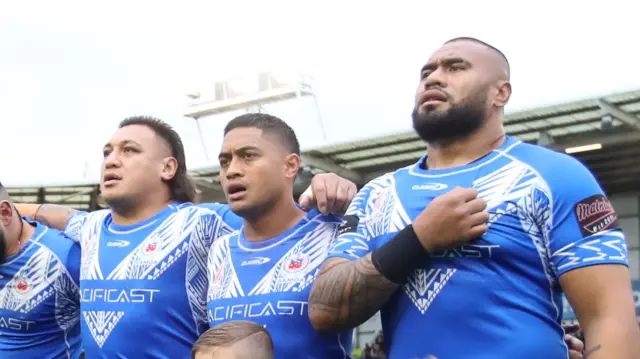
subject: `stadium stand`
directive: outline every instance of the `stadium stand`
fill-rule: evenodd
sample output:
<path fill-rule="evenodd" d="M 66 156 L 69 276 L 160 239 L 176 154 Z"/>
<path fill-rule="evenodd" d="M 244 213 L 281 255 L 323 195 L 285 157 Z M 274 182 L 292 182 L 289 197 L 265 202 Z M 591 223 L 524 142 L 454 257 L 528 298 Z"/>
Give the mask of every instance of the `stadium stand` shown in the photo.
<path fill-rule="evenodd" d="M 572 154 L 585 163 L 595 174 L 609 195 L 636 192 L 640 192 L 640 166 L 636 166 L 640 153 L 640 90 L 636 90 L 590 99 L 512 113 L 506 116 L 505 126 L 508 133 L 528 142 L 535 143 L 561 151 L 572 148 L 597 144 L 603 147 L 598 150 L 581 152 Z M 308 185 L 313 174 L 325 172 L 332 172 L 352 180 L 361 186 L 369 180 L 389 171 L 415 162 L 425 151 L 425 144 L 411 131 L 403 133 L 320 148 L 303 153 L 303 170 L 298 179 L 296 190 L 300 195 Z M 65 185 L 7 186 L 16 201 L 30 203 L 57 203 L 88 211 L 105 207 L 99 196 L 99 187 L 97 183 L 78 183 Z M 224 198 L 220 187 L 218 167 L 193 169 L 190 173 L 196 181 L 203 202 L 223 202 Z"/>

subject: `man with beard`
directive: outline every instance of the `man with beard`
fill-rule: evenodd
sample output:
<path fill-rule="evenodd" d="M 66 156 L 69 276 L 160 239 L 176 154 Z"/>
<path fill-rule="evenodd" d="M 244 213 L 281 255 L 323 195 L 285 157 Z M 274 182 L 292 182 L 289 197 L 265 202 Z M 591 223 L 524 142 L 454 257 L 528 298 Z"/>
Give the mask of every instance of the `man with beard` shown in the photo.
<path fill-rule="evenodd" d="M 209 262 L 208 316 L 211 327 L 234 320 L 245 319 L 265 325 L 273 340 L 275 358 L 347 358 L 351 348 L 352 332 L 347 330 L 339 334 L 318 334 L 311 325 L 308 314 L 308 299 L 311 285 L 329 251 L 341 222 L 340 218 L 320 213 L 316 210 L 304 211 L 296 205 L 293 194 L 294 180 L 300 169 L 300 147 L 294 131 L 282 120 L 270 115 L 257 113 L 239 116 L 229 122 L 224 131 L 225 135 L 219 157 L 221 183 L 231 210 L 243 219 L 243 228 L 215 241 L 210 249 Z"/>
<path fill-rule="evenodd" d="M 192 204 L 196 191 L 187 174 L 184 148 L 179 135 L 163 121 L 147 117 L 135 117 L 124 120 L 103 150 L 101 194 L 111 209 L 87 213 L 51 205 L 20 207 L 24 214 L 62 230 L 81 244 L 82 252 L 80 275 L 83 342 L 88 358 L 188 358 L 193 344 L 208 327 L 206 314 L 207 254 L 212 241 L 239 225 L 240 220 L 229 211 L 227 206 L 214 204 L 198 206 Z M 345 203 L 334 199 L 348 200 L 349 188 L 355 185 L 331 175 L 324 175 L 322 181 L 314 181 L 338 209 Z M 337 197 L 338 188 L 343 192 Z"/>
<path fill-rule="evenodd" d="M 79 286 L 80 249 L 77 243 L 66 237 L 59 231 L 23 219 L 13 205 L 7 192 L 0 182 L 0 357 L 4 359 L 49 358 L 80 358 L 81 352 Z"/>
<path fill-rule="evenodd" d="M 574 158 L 506 136 L 503 126 L 504 108 L 510 98 L 509 65 L 502 52 L 474 38 L 460 38 L 449 41 L 434 53 L 422 69 L 413 117 L 415 131 L 427 142 L 429 152 L 414 165 L 377 178 L 363 188 L 352 203 L 337 241 L 315 282 L 309 299 L 311 321 L 319 331 L 339 331 L 357 326 L 380 310 L 389 359 L 434 357 L 463 359 L 470 358 L 568 358 L 567 347 L 563 341 L 561 292 L 565 292 L 585 332 L 586 358 L 640 358 L 640 333 L 636 324 L 623 232 L 616 226 L 616 213 L 591 173 Z"/>

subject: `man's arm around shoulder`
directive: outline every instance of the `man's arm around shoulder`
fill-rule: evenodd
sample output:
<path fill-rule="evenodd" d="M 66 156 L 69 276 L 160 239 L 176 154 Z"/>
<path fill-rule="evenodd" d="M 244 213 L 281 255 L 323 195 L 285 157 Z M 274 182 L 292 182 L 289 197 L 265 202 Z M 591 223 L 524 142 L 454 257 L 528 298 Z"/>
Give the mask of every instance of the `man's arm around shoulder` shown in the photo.
<path fill-rule="evenodd" d="M 49 227 L 64 231 L 69 220 L 76 211 L 69 207 L 52 204 L 34 204 L 16 203 L 15 205 L 22 216 L 29 217 L 36 221 Z"/>

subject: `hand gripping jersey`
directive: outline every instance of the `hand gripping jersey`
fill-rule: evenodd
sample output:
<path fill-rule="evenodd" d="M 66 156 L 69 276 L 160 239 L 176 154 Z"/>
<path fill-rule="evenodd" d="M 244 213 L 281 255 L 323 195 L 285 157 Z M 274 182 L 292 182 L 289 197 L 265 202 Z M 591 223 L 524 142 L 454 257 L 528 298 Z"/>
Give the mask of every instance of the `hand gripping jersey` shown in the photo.
<path fill-rule="evenodd" d="M 0 359 L 54 358 L 76 359 L 81 353 L 79 288 L 78 284 L 80 257 L 80 247 L 57 230 L 33 223 L 36 227 L 32 238 L 25 244 L 20 252 L 8 258 L 6 262 L 0 265 Z"/>
<path fill-rule="evenodd" d="M 378 248 L 411 222 L 436 197 L 458 186 L 476 188 L 487 202 L 490 215 L 488 233 L 455 249 L 433 255 L 413 271 L 407 282 L 380 311 L 389 359 L 424 358 L 431 354 L 438 358 L 475 359 L 541 358 L 550 359 L 566 359 L 568 355 L 560 323 L 562 316 L 561 290 L 558 279 L 562 274 L 580 267 L 609 263 L 627 265 L 626 246 L 623 234 L 616 226 L 616 214 L 595 179 L 583 165 L 569 156 L 508 138 L 501 147 L 476 162 L 451 169 L 426 170 L 421 167 L 426 157 L 414 165 L 376 179 L 363 188 L 354 200 L 345 218 L 352 231 L 338 237 L 329 257 L 357 259 Z"/>
<path fill-rule="evenodd" d="M 212 240 L 231 231 L 225 222 L 229 212 L 224 210 L 221 215 L 211 209 L 223 210 L 225 206 L 205 208 L 188 204 L 172 204 L 151 218 L 135 225 L 120 226 L 113 223 L 110 211 L 106 210 L 89 213 L 78 212 L 68 222 L 66 232 L 80 243 L 82 248 L 82 258 L 80 276 L 83 342 L 88 358 L 170 358 L 188 358 L 193 344 L 201 333 L 208 328 L 206 313 L 206 258 Z"/>
<path fill-rule="evenodd" d="M 264 325 L 273 338 L 276 359 L 339 359 L 348 358 L 351 348 L 351 331 L 340 334 L 318 334 L 311 325 L 308 315 L 308 299 L 313 281 L 328 253 L 341 221 L 336 217 L 321 214 L 313 209 L 294 227 L 280 236 L 262 242 L 249 242 L 245 238 L 241 229 L 214 242 L 210 250 L 209 261 L 208 319 L 211 327 L 230 320 L 250 320 Z"/>

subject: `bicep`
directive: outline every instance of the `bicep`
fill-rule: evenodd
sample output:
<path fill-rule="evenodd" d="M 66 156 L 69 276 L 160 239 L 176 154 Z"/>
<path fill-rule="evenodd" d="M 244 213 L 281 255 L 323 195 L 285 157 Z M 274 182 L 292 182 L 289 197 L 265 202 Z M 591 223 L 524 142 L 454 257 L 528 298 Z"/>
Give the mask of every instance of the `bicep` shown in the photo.
<path fill-rule="evenodd" d="M 635 318 L 635 305 L 633 299 L 629 270 L 626 266 L 618 264 L 606 264 L 582 267 L 566 272 L 559 277 L 560 284 L 582 327 L 587 328 L 595 320 L 606 318 L 625 321 L 629 318 Z"/>

